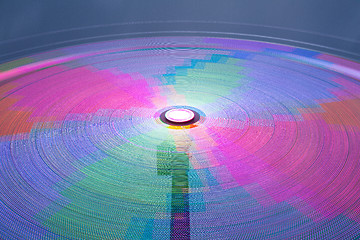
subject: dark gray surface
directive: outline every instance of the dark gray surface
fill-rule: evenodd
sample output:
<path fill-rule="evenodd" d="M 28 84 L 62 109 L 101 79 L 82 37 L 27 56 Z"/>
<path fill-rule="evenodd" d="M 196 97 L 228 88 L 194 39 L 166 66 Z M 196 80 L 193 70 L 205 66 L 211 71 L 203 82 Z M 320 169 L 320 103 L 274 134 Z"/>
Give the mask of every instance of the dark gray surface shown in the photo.
<path fill-rule="evenodd" d="M 4 61 L 36 52 L 82 42 L 128 37 L 160 35 L 207 35 L 246 38 L 291 44 L 331 53 L 360 61 L 360 0 L 354 0 L 350 1 L 326 0 L 313 1 L 309 0 L 217 0 L 141 0 L 65 0 L 61 1 L 41 0 L 36 1 L 18 0 L 1 0 L 0 5 L 0 60 Z"/>

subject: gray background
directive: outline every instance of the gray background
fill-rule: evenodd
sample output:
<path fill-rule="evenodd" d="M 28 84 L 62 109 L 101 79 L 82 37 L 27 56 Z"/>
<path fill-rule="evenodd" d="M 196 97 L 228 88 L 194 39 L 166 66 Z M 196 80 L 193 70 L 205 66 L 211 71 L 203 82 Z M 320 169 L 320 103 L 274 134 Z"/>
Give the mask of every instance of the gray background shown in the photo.
<path fill-rule="evenodd" d="M 313 49 L 338 55 L 360 61 L 360 0 L 208 0 L 71 0 L 54 1 L 50 0 L 0 0 L 0 61 L 7 61 L 15 58 L 50 49 L 78 43 L 128 37 L 168 35 L 205 35 L 244 38 L 289 44 Z"/>

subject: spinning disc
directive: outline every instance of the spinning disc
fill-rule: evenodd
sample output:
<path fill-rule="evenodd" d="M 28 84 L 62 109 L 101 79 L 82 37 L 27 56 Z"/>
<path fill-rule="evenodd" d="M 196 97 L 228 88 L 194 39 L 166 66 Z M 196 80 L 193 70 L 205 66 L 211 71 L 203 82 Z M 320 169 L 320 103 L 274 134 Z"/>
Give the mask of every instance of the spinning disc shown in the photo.
<path fill-rule="evenodd" d="M 318 52 L 281 45 L 232 39 L 188 37 L 134 39 L 96 43 L 59 49 L 0 65 L 0 134 L 1 170 L 0 187 L 0 236 L 7 239 L 202 239 L 335 238 L 346 239 L 360 237 L 360 75 L 358 63 Z M 190 110 L 194 116 L 180 124 L 175 120 L 161 118 L 165 113 L 174 108 Z"/>

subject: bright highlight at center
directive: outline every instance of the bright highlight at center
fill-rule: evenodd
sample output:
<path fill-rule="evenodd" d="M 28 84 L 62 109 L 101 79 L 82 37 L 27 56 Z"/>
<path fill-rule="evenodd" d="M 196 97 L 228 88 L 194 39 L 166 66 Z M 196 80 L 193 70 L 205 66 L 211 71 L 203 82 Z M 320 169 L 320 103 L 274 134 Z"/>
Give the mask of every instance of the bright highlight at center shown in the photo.
<path fill-rule="evenodd" d="M 172 110 L 168 110 L 165 114 L 165 118 L 169 121 L 178 123 L 182 123 L 190 121 L 195 117 L 195 115 L 193 111 L 186 109 L 170 109 Z"/>

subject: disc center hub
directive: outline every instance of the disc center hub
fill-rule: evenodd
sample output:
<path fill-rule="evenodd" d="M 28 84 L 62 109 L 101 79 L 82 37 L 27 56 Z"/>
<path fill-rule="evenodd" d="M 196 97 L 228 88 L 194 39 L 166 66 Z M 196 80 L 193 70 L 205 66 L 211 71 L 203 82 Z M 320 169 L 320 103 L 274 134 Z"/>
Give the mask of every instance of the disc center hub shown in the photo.
<path fill-rule="evenodd" d="M 195 115 L 194 112 L 188 109 L 182 108 L 177 108 L 175 109 L 171 109 L 165 112 L 165 117 L 168 121 L 176 123 L 183 123 L 188 122 L 194 119 Z"/>
<path fill-rule="evenodd" d="M 174 126 L 186 126 L 191 125 L 199 121 L 201 117 L 199 113 L 191 107 L 181 106 L 173 106 L 173 107 L 166 109 L 168 110 L 163 110 L 161 114 L 160 115 L 160 119 L 163 123 Z"/>

